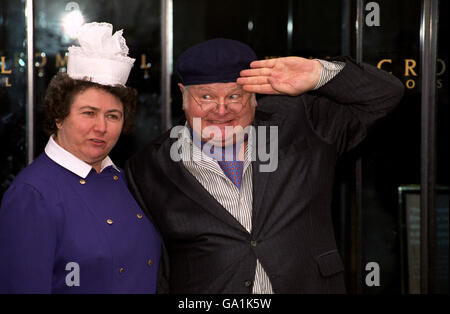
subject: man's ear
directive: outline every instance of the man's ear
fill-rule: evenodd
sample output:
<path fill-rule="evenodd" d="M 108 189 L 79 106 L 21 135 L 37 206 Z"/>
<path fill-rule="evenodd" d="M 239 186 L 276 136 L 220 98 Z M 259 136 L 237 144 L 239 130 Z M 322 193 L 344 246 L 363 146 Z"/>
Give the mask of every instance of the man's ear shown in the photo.
<path fill-rule="evenodd" d="M 185 108 L 185 104 L 184 89 L 185 88 L 183 84 L 182 83 L 178 83 L 178 85 L 180 89 L 182 96 L 182 110 L 186 109 Z"/>
<path fill-rule="evenodd" d="M 258 105 L 256 97 L 256 94 L 254 93 L 252 93 L 251 103 L 253 107 L 257 107 Z"/>

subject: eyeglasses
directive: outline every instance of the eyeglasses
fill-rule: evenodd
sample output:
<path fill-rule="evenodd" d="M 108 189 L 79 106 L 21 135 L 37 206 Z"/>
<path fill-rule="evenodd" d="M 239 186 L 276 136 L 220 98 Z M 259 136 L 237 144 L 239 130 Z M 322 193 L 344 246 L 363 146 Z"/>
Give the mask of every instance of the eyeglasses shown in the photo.
<path fill-rule="evenodd" d="M 236 114 L 240 113 L 246 106 L 248 102 L 251 97 L 247 97 L 247 98 L 244 102 L 244 96 L 237 94 L 236 94 L 234 99 L 227 103 L 224 103 L 225 109 L 233 112 Z M 217 111 L 219 108 L 219 103 L 213 100 L 208 100 L 204 99 L 200 101 L 198 101 L 186 88 L 186 91 L 194 100 L 202 110 L 205 114 L 211 111 Z"/>

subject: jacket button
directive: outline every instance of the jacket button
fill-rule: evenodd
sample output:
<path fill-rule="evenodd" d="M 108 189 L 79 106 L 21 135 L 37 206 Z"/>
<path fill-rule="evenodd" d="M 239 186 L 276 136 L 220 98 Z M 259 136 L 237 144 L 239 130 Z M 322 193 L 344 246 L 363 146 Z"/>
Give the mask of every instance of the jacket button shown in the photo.
<path fill-rule="evenodd" d="M 143 215 L 141 214 L 137 214 L 137 218 L 140 219 L 144 218 L 143 217 Z"/>
<path fill-rule="evenodd" d="M 107 224 L 112 225 L 113 224 L 113 220 L 109 219 L 106 220 Z"/>
<path fill-rule="evenodd" d="M 80 179 L 79 181 L 81 185 L 82 183 L 82 185 L 86 184 L 86 181 L 84 179 Z"/>
<path fill-rule="evenodd" d="M 153 262 L 151 258 L 148 262 L 148 265 L 151 266 L 153 265 Z"/>
<path fill-rule="evenodd" d="M 120 273 L 122 274 L 124 271 L 124 267 L 121 267 L 119 270 Z"/>
<path fill-rule="evenodd" d="M 252 282 L 248 280 L 244 282 L 244 286 L 246 287 L 250 287 L 252 284 Z"/>
<path fill-rule="evenodd" d="M 256 247 L 257 245 L 257 241 L 253 240 L 250 242 L 250 243 L 252 247 Z"/>
<path fill-rule="evenodd" d="M 113 178 L 114 180 L 118 180 L 118 176 L 114 175 Z"/>

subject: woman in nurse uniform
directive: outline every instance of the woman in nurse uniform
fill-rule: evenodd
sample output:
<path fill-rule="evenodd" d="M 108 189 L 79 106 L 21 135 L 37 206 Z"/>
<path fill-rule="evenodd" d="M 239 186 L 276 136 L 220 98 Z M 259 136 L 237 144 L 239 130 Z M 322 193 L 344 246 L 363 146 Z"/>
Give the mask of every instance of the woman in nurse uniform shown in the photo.
<path fill-rule="evenodd" d="M 108 155 L 122 133 L 130 130 L 135 112 L 137 91 L 125 85 L 134 62 L 128 55 L 128 48 L 120 30 L 112 36 L 112 25 L 107 23 L 88 23 L 81 28 L 78 38 L 81 47 L 69 47 L 68 74 L 59 73 L 53 78 L 47 89 L 45 98 L 46 114 L 46 129 L 51 134 L 44 152 L 18 175 L 3 197 L 0 212 L 0 293 L 155 293 L 158 269 L 161 252 L 161 240 L 156 230 L 129 192 L 124 172 L 115 165 Z"/>

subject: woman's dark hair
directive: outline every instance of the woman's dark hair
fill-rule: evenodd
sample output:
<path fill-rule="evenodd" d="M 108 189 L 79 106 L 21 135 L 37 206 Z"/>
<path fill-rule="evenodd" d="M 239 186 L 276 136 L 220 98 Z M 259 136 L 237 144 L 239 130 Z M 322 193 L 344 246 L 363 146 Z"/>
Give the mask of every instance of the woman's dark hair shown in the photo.
<path fill-rule="evenodd" d="M 124 121 L 122 132 L 126 133 L 130 132 L 134 124 L 136 112 L 136 106 L 137 92 L 134 88 L 119 86 L 111 86 L 103 85 L 88 81 L 82 80 L 76 80 L 71 78 L 65 73 L 57 73 L 52 79 L 46 91 L 44 100 L 45 108 L 45 113 L 44 130 L 50 135 L 57 132 L 56 121 L 63 121 L 69 115 L 71 106 L 74 100 L 76 95 L 90 88 L 97 88 L 105 91 L 117 97 L 123 103 Z"/>

